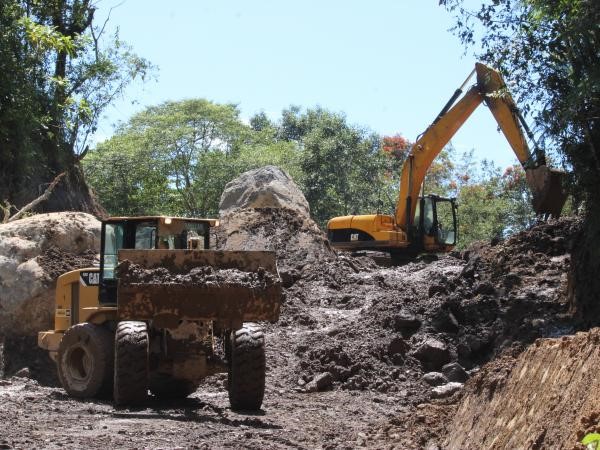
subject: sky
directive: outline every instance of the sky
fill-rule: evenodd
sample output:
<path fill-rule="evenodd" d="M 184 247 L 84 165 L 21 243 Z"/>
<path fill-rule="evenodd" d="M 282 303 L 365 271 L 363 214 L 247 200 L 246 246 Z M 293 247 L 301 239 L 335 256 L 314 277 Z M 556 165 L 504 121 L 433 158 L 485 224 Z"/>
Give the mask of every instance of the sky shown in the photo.
<path fill-rule="evenodd" d="M 274 120 L 280 117 L 281 111 L 293 104 L 306 108 L 318 106 L 345 114 L 349 123 L 367 128 L 382 135 L 400 134 L 412 141 L 426 128 L 474 67 L 473 49 L 466 50 L 450 30 L 454 18 L 434 0 L 252 0 L 172 0 L 168 2 L 156 0 L 99 0 L 96 21 L 103 22 L 112 6 L 107 31 L 118 29 L 120 38 L 131 46 L 135 52 L 158 67 L 156 80 L 131 86 L 115 104 L 107 110 L 99 125 L 95 140 L 100 141 L 112 135 L 114 125 L 146 107 L 170 100 L 205 98 L 218 103 L 236 103 L 245 120 L 261 110 Z M 486 107 L 482 104 L 451 141 L 459 152 L 474 149 L 477 157 L 491 159 L 503 168 L 517 161 Z"/>

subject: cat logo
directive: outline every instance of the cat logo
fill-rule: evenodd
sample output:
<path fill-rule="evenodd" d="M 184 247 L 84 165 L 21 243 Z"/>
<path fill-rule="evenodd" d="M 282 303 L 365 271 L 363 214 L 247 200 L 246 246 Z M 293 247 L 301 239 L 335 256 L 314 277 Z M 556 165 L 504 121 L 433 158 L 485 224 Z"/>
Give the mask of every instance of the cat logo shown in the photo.
<path fill-rule="evenodd" d="M 350 235 L 350 240 L 353 241 L 358 241 L 359 239 L 359 235 L 358 233 L 354 233 Z"/>
<path fill-rule="evenodd" d="M 85 272 L 80 272 L 80 281 L 81 285 L 86 286 L 98 286 L 99 284 L 100 273 L 97 271 L 91 272 L 83 271 Z"/>

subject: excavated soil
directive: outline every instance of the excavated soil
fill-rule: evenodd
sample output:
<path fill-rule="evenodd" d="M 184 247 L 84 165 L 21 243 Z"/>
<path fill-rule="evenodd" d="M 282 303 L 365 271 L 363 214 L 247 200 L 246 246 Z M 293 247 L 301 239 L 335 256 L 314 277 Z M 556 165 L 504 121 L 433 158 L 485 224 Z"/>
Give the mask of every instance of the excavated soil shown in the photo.
<path fill-rule="evenodd" d="M 268 368 L 266 396 L 262 411 L 257 414 L 236 413 L 229 410 L 223 375 L 210 378 L 187 401 L 165 403 L 152 400 L 141 409 L 116 409 L 107 402 L 69 400 L 61 389 L 41 385 L 32 379 L 12 378 L 0 382 L 0 421 L 9 424 L 0 441 L 7 448 L 53 447 L 204 448 L 400 448 L 445 448 L 449 426 L 465 391 L 471 392 L 473 382 L 492 370 L 484 364 L 501 356 L 510 360 L 502 370 L 492 369 L 499 381 L 507 377 L 517 356 L 537 339 L 571 334 L 578 328 L 569 311 L 567 274 L 573 239 L 580 225 L 576 219 L 566 219 L 537 226 L 497 244 L 481 244 L 465 252 L 419 259 L 399 267 L 381 267 L 370 256 L 335 255 L 314 222 L 289 210 L 243 210 L 224 219 L 218 248 L 276 251 L 285 294 L 278 324 L 265 324 Z M 157 275 L 133 271 L 143 278 Z"/>
<path fill-rule="evenodd" d="M 216 269 L 210 266 L 195 267 L 185 272 L 174 272 L 164 267 L 149 268 L 124 260 L 119 265 L 117 269 L 120 282 L 125 285 L 136 284 L 173 284 L 199 286 L 203 285 L 213 287 L 236 287 L 253 289 L 271 286 L 279 282 L 278 278 L 274 275 L 261 268 L 256 272 L 248 272 L 236 269 Z"/>

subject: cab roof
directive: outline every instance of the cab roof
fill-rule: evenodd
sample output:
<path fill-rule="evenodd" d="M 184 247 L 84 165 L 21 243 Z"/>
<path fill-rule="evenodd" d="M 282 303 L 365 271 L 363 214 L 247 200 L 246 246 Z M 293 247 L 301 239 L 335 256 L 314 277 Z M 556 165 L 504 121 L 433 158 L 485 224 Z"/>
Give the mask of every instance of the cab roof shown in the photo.
<path fill-rule="evenodd" d="M 218 219 L 200 218 L 192 218 L 172 216 L 160 215 L 149 215 L 147 216 L 115 216 L 106 218 L 101 221 L 104 222 L 127 221 L 159 220 L 171 219 L 173 221 L 187 221 L 194 222 L 209 223 L 212 227 L 218 224 Z"/>

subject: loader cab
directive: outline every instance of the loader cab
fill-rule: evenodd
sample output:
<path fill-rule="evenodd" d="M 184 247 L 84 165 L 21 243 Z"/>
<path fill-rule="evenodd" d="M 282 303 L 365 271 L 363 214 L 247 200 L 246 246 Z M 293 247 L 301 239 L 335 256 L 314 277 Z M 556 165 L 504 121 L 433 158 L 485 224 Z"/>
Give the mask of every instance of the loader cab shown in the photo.
<path fill-rule="evenodd" d="M 414 234 L 417 238 L 412 242 L 417 242 L 421 248 L 418 250 L 431 252 L 448 251 L 456 244 L 458 235 L 457 220 L 457 208 L 456 199 L 452 198 L 446 198 L 435 195 L 428 195 L 419 198 L 419 205 L 416 212 L 414 222 L 415 225 Z"/>
<path fill-rule="evenodd" d="M 149 216 L 145 217 L 126 217 L 110 218 L 103 221 L 101 229 L 101 247 L 100 270 L 99 303 L 105 305 L 117 304 L 117 289 L 118 281 L 117 277 L 118 253 L 121 249 L 151 250 L 156 249 L 187 250 L 185 249 L 198 250 L 210 248 L 210 228 L 217 225 L 218 221 L 214 219 L 189 219 L 158 216 Z"/>

